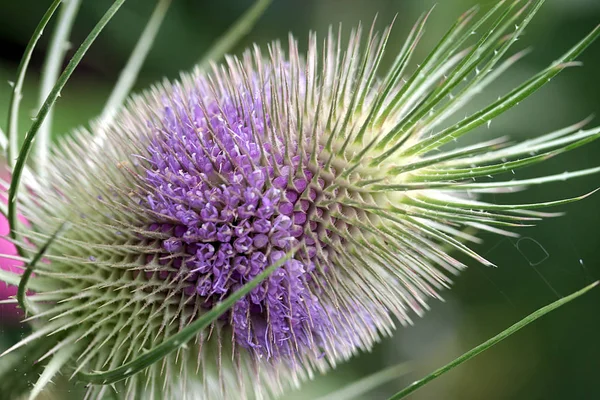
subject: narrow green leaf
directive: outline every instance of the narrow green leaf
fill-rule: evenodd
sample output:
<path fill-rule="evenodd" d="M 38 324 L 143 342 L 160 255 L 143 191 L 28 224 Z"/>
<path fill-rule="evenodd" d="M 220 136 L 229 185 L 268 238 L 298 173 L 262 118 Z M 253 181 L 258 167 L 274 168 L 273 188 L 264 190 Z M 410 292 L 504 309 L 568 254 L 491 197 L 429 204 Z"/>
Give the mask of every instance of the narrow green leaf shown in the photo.
<path fill-rule="evenodd" d="M 26 314 L 28 313 L 32 313 L 31 307 L 27 304 L 26 295 L 27 285 L 37 263 L 41 260 L 48 249 L 54 241 L 60 234 L 67 225 L 67 223 L 62 223 L 59 227 L 43 246 L 38 251 L 27 266 L 22 276 L 18 286 L 17 299 L 20 306 Z"/>
<path fill-rule="evenodd" d="M 597 286 L 599 282 L 598 281 L 574 293 L 539 309 L 497 335 L 488 340 L 465 353 L 451 362 L 412 384 L 389 398 L 389 400 L 397 400 L 402 399 L 411 394 L 431 381 L 474 357 L 515 333 L 527 325 L 552 311 L 581 296 Z"/>

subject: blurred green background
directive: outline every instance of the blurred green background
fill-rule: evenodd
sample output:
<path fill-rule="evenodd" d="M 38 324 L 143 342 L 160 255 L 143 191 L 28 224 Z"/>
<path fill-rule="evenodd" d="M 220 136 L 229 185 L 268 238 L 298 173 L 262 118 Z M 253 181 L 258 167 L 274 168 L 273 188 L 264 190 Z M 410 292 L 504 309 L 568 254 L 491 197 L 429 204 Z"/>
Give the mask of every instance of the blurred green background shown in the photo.
<path fill-rule="evenodd" d="M 366 395 L 365 399 L 382 399 L 475 346 L 536 309 L 600 278 L 600 193 L 579 203 L 563 206 L 566 215 L 520 231 L 521 240 L 500 238 L 484 233 L 485 244 L 473 247 L 499 267 L 487 268 L 466 260 L 472 267 L 456 280 L 453 290 L 444 293 L 446 303 L 431 302 L 432 310 L 412 327 L 399 329 L 393 338 L 386 339 L 371 353 L 360 356 L 291 396 L 295 398 L 315 398 L 380 369 L 404 361 L 410 362 L 411 373 Z M 600 371 L 600 288 L 529 326 L 504 342 L 418 391 L 410 399 L 598 399 L 598 375 Z M 286 40 L 288 31 L 295 34 L 304 48 L 309 29 L 325 34 L 328 25 L 342 22 L 348 31 L 360 21 L 369 26 L 377 12 L 380 29 L 398 15 L 388 52 L 393 56 L 417 17 L 432 6 L 435 0 L 275 0 L 254 31 L 235 48 L 237 53 L 253 42 L 263 45 L 274 39 Z M 153 0 L 129 0 L 95 43 L 64 90 L 56 108 L 54 133 L 63 134 L 97 116 L 153 7 Z M 472 133 L 481 137 L 508 135 L 518 140 L 539 135 L 600 113 L 600 43 L 594 45 L 580 58 L 584 67 L 569 68 L 542 90 L 491 124 Z M 135 88 L 141 89 L 164 77 L 176 78 L 179 71 L 190 69 L 212 43 L 252 2 L 247 0 L 175 0 Z M 469 108 L 483 106 L 550 63 L 600 22 L 600 0 L 548 0 L 515 48 L 532 47 L 534 51 L 515 66 Z M 0 1 L 0 124 L 5 128 L 10 88 L 6 81 L 14 80 L 17 64 L 29 38 L 50 0 Z M 502 196 L 498 201 L 513 202 L 552 200 L 582 194 L 600 187 L 598 175 L 582 179 L 533 188 L 525 192 Z M 516 178 L 600 166 L 600 143 L 595 143 L 516 174 Z M 438 0 L 416 58 L 420 60 L 461 13 L 477 2 L 472 0 Z M 25 86 L 20 127 L 26 127 L 37 102 L 37 83 L 49 39 L 45 35 L 33 57 Z M 72 34 L 73 46 L 78 45 L 111 2 L 107 0 L 85 0 Z M 19 328 L 0 323 L 0 348 L 20 337 Z M 495 2 L 478 2 L 486 9 Z"/>

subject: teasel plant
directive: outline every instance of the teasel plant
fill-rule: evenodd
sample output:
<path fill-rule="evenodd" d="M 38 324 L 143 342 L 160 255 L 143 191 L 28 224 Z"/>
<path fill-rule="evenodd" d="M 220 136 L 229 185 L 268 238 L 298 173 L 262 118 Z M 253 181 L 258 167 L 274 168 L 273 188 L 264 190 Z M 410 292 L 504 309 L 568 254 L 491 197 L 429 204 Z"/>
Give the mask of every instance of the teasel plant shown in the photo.
<path fill-rule="evenodd" d="M 190 72 L 173 81 L 165 80 L 138 94 L 129 94 L 172 1 L 159 0 L 100 117 L 51 144 L 53 106 L 83 56 L 126 0 L 115 0 L 61 72 L 71 28 L 82 2 L 55 0 L 42 18 L 25 51 L 14 82 L 7 127 L 2 143 L 10 168 L 5 214 L 18 255 L 2 255 L 24 263 L 22 274 L 0 271 L 1 280 L 18 287 L 17 302 L 32 332 L 0 356 L 2 396 L 34 398 L 52 388 L 52 380 L 61 375 L 86 385 L 86 399 L 274 398 L 346 360 L 393 333 L 396 325 L 412 324 L 467 266 L 454 255 L 463 253 L 475 264 L 494 265 L 469 247 L 483 231 L 514 238 L 516 229 L 559 214 L 540 210 L 582 200 L 594 193 L 536 203 L 510 204 L 487 201 L 489 193 L 501 194 L 598 173 L 600 167 L 508 181 L 502 173 L 541 163 L 600 138 L 600 127 L 587 127 L 589 120 L 518 143 L 504 137 L 466 144 L 460 139 L 517 105 L 565 69 L 578 64 L 577 57 L 600 35 L 599 26 L 543 70 L 476 112 L 458 117 L 468 103 L 526 54 L 510 50 L 544 2 L 500 1 L 483 13 L 474 8 L 461 15 L 423 60 L 413 59 L 430 13 L 420 16 L 400 50 L 387 48 L 392 25 L 377 33 L 376 28 L 332 29 L 322 38 L 309 33 L 307 51 L 301 53 L 296 39 L 248 48 L 241 56 L 226 55 L 256 22 L 271 1 L 258 0 Z M 58 14 L 41 80 L 39 111 L 19 145 L 18 111 L 25 74 L 37 42 L 53 14 Z M 594 283 L 543 308 L 392 397 L 399 400 L 545 314 L 590 290 Z M 391 51 L 396 59 L 384 69 L 382 58 Z"/>

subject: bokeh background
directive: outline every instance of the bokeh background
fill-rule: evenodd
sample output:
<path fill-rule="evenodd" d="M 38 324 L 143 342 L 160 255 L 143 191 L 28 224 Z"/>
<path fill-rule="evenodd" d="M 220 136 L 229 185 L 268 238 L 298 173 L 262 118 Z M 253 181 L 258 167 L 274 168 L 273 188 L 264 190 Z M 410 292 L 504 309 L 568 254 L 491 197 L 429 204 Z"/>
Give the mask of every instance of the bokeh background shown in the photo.
<path fill-rule="evenodd" d="M 304 399 L 317 398 L 369 374 L 401 362 L 410 363 L 408 373 L 362 397 L 366 399 L 382 399 L 490 337 L 536 309 L 600 278 L 600 193 L 581 202 L 560 207 L 567 214 L 521 231 L 522 239 L 505 239 L 482 233 L 485 243 L 474 248 L 499 267 L 487 268 L 466 260 L 472 267 L 456 280 L 453 289 L 443 294 L 447 301 L 431 303 L 431 311 L 412 327 L 399 329 L 393 338 L 383 340 L 372 353 L 364 354 L 289 397 Z M 600 288 L 591 293 L 541 319 L 495 347 L 449 373 L 414 394 L 410 399 L 598 399 L 598 374 L 600 370 Z M 388 52 L 393 56 L 417 17 L 432 6 L 435 0 L 276 0 L 255 29 L 234 49 L 237 54 L 254 41 L 264 46 L 273 39 L 286 40 L 289 31 L 297 36 L 304 47 L 309 29 L 325 34 L 328 25 L 342 23 L 347 32 L 360 21 L 368 26 L 378 12 L 378 27 L 384 27 L 398 14 Z M 94 44 L 62 94 L 56 109 L 54 131 L 57 137 L 97 116 L 153 7 L 153 0 L 129 0 Z M 518 140 L 533 137 L 600 113 L 600 41 L 581 55 L 582 67 L 567 69 L 540 91 L 491 124 L 472 133 L 481 137 L 508 135 Z M 164 77 L 175 79 L 180 71 L 191 69 L 210 45 L 253 1 L 249 0 L 175 0 L 136 85 L 137 91 Z M 514 49 L 532 47 L 534 51 L 505 74 L 487 93 L 477 98 L 471 109 L 483 106 L 550 63 L 600 22 L 600 0 L 548 0 Z M 10 88 L 7 81 L 14 80 L 16 68 L 27 41 L 51 0 L 0 0 L 0 125 L 5 128 Z M 415 60 L 422 59 L 448 27 L 463 12 L 477 2 L 473 0 L 438 0 Z M 599 176 L 538 187 L 498 199 L 507 202 L 543 201 L 583 194 L 600 187 Z M 600 142 L 516 173 L 518 179 L 545 173 L 556 173 L 600 165 Z M 49 37 L 44 35 L 33 57 L 25 86 L 20 126 L 26 128 L 38 102 L 37 84 Z M 107 0 L 84 0 L 71 39 L 77 47 L 111 2 Z M 0 349 L 21 337 L 22 327 L 0 319 Z M 495 2 L 479 2 L 485 10 Z M 69 393 L 61 391 L 60 399 Z"/>

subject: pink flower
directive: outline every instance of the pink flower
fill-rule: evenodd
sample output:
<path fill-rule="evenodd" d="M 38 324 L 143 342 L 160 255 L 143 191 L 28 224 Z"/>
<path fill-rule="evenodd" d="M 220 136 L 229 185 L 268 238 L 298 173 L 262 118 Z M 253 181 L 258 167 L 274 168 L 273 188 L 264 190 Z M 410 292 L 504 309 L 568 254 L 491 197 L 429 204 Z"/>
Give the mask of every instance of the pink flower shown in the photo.
<path fill-rule="evenodd" d="M 9 233 L 9 225 L 8 221 L 4 216 L 0 214 L 0 269 L 21 274 L 22 269 L 18 267 L 23 266 L 23 262 L 1 257 L 1 255 L 6 255 L 15 256 L 17 253 L 15 246 L 6 239 Z M 0 321 L 4 324 L 8 322 L 16 322 L 22 315 L 21 310 L 17 308 L 16 304 L 0 304 Z M 14 286 L 10 286 L 0 280 L 0 300 L 4 300 L 16 295 L 18 289 Z M 2 193 L 0 196 L 0 201 L 6 202 L 6 198 L 4 194 L 7 188 L 2 188 Z M 8 177 L 2 176 L 3 180 Z"/>

